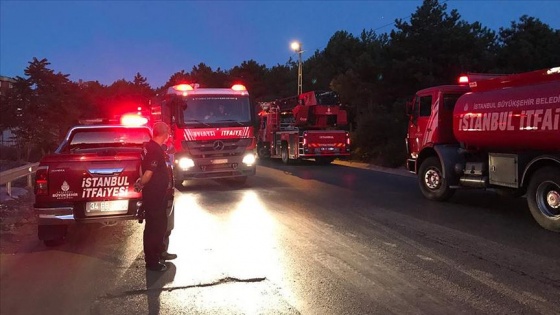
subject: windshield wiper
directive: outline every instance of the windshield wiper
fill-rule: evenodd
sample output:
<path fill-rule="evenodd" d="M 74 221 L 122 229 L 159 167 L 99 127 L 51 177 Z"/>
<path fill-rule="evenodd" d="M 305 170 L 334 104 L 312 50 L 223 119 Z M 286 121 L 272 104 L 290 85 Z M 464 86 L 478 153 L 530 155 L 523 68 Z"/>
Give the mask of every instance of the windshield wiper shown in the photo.
<path fill-rule="evenodd" d="M 119 142 L 118 144 L 122 147 L 142 147 L 143 145 L 143 143 L 127 142 Z"/>
<path fill-rule="evenodd" d="M 215 121 L 218 122 L 234 122 L 242 126 L 245 126 L 245 124 L 236 120 L 230 119 L 222 119 L 220 120 Z"/>
<path fill-rule="evenodd" d="M 209 124 L 196 119 L 189 119 L 184 121 L 186 122 L 184 123 L 193 122 L 194 122 L 202 124 L 208 127 L 210 127 L 210 125 Z"/>

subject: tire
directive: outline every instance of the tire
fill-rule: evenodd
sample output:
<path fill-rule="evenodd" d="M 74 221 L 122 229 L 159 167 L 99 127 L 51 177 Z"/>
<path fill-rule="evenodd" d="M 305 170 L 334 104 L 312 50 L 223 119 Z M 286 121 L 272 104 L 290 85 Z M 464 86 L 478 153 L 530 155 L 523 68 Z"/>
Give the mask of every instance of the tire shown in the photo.
<path fill-rule="evenodd" d="M 286 164 L 290 164 L 290 160 L 289 155 L 288 148 L 287 144 L 283 144 L 281 148 L 281 158 L 283 163 Z"/>
<path fill-rule="evenodd" d="M 560 232 L 560 168 L 550 167 L 546 167 L 537 171 L 531 178 L 527 191 L 527 202 L 532 215 L 539 225 L 548 230 Z"/>
<path fill-rule="evenodd" d="M 38 238 L 43 241 L 46 246 L 51 247 L 60 245 L 64 243 L 64 239 L 67 233 L 67 225 L 38 225 Z"/>
<path fill-rule="evenodd" d="M 420 189 L 423 194 L 427 199 L 437 201 L 444 201 L 450 198 L 454 194 L 455 190 L 450 188 L 445 178 L 444 179 L 441 163 L 437 157 L 429 157 L 423 161 L 419 169 L 418 178 Z"/>
<path fill-rule="evenodd" d="M 262 143 L 259 143 L 257 151 L 257 154 L 260 159 L 266 159 L 270 158 L 270 151 L 268 147 Z"/>

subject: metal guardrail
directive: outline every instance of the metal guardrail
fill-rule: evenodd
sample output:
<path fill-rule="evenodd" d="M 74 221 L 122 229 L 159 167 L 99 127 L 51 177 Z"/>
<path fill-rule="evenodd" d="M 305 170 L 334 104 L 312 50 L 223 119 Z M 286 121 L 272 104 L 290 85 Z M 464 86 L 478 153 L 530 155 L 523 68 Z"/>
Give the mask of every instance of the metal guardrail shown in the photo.
<path fill-rule="evenodd" d="M 0 172 L 0 185 L 6 185 L 8 195 L 12 197 L 12 182 L 20 178 L 27 176 L 27 186 L 32 187 L 33 185 L 32 180 L 32 176 L 35 172 L 39 164 L 40 163 L 31 163 L 19 167 Z"/>

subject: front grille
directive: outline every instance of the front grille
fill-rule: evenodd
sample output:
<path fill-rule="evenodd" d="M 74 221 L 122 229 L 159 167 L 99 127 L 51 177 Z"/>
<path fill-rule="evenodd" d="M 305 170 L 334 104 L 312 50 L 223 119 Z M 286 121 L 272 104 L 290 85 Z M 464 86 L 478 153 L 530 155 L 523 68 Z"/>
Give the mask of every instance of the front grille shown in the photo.
<path fill-rule="evenodd" d="M 227 164 L 218 164 L 212 165 L 214 164 L 207 165 L 203 165 L 198 167 L 203 171 L 207 171 L 226 170 L 237 169 L 237 164 L 235 163 L 231 164 L 229 163 Z"/>
<path fill-rule="evenodd" d="M 245 152 L 247 147 L 251 144 L 251 139 L 244 138 L 242 139 L 222 139 L 198 141 L 183 141 L 182 143 L 183 149 L 188 151 L 193 158 L 207 158 L 222 157 L 241 156 Z"/>

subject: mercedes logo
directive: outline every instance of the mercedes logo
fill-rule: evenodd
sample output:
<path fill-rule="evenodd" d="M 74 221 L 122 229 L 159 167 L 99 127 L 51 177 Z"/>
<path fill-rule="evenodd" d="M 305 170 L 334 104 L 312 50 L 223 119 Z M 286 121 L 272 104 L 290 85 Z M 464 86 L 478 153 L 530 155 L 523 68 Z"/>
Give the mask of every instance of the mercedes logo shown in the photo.
<path fill-rule="evenodd" d="M 213 148 L 215 151 L 219 151 L 224 149 L 224 144 L 223 142 L 218 140 L 213 143 Z"/>

